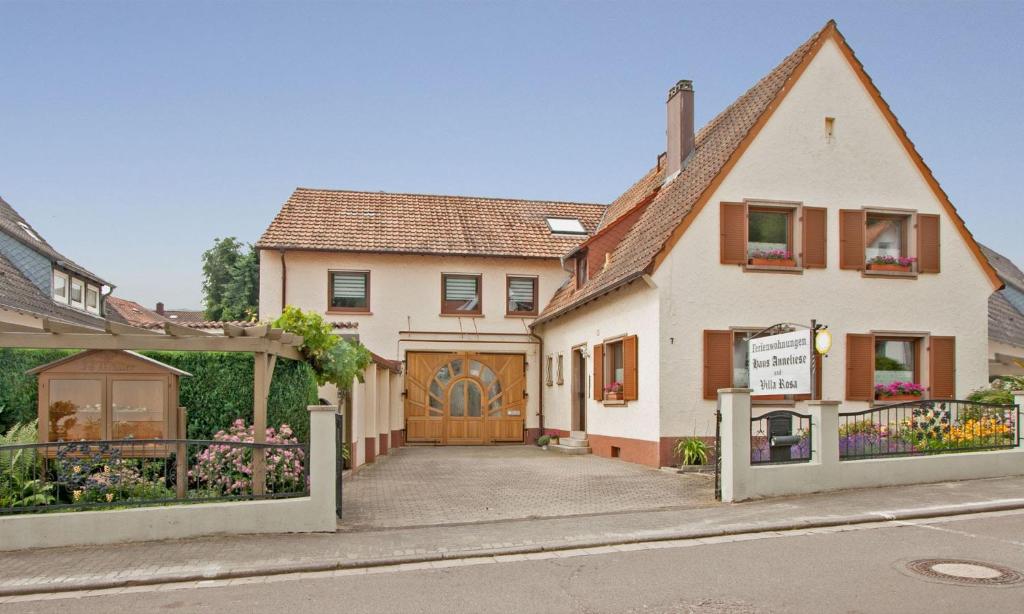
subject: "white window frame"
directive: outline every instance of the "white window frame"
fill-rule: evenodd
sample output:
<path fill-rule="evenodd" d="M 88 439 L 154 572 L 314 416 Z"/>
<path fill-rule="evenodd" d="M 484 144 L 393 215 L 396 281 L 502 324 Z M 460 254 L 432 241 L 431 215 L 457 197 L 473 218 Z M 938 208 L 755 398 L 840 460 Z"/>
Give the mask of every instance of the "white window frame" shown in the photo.
<path fill-rule="evenodd" d="M 85 293 L 83 297 L 86 311 L 94 314 L 99 315 L 100 311 L 101 294 L 99 287 L 89 284 L 86 285 Z M 96 296 L 96 304 L 93 308 L 89 306 L 89 292 L 95 292 Z"/>
<path fill-rule="evenodd" d="M 85 304 L 85 299 L 86 283 L 80 279 L 72 277 L 69 284 L 68 289 L 69 304 L 74 308 L 84 310 Z M 73 299 L 73 289 L 76 284 L 81 288 L 81 300 L 77 302 Z"/>
<path fill-rule="evenodd" d="M 51 290 L 51 295 L 54 301 L 63 304 L 68 304 L 70 300 L 70 276 L 55 269 L 52 271 Z M 58 296 L 55 291 L 57 282 L 53 281 L 59 278 L 64 281 L 64 296 Z"/>

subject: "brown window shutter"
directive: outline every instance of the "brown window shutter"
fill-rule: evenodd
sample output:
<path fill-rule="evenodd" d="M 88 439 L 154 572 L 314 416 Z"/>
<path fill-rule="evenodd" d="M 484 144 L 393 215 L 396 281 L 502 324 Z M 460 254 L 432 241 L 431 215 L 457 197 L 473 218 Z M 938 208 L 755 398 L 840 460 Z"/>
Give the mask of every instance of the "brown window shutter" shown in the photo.
<path fill-rule="evenodd" d="M 866 217 L 864 210 L 840 210 L 839 230 L 840 252 L 840 269 L 864 270 L 866 257 L 865 235 Z"/>
<path fill-rule="evenodd" d="M 717 398 L 717 391 L 722 388 L 728 388 L 732 386 L 732 372 L 733 336 L 732 331 L 724 330 L 704 330 L 703 360 L 704 376 L 703 386 L 705 399 L 713 400 Z"/>
<path fill-rule="evenodd" d="M 721 264 L 747 264 L 747 243 L 746 238 L 747 218 L 747 206 L 743 203 L 730 203 L 722 202 L 720 213 L 721 235 Z"/>
<path fill-rule="evenodd" d="M 930 397 L 936 399 L 955 399 L 956 375 L 955 336 L 933 336 L 930 338 L 929 373 Z"/>
<path fill-rule="evenodd" d="M 827 264 L 827 209 L 815 207 L 803 207 L 803 223 L 802 227 L 803 237 L 803 252 L 802 263 L 804 268 L 826 268 Z"/>
<path fill-rule="evenodd" d="M 627 336 L 622 340 L 623 354 L 624 380 L 623 385 L 623 400 L 638 400 L 638 369 L 637 336 Z"/>
<path fill-rule="evenodd" d="M 847 334 L 846 339 L 846 400 L 872 401 L 874 397 L 875 340 L 873 334 Z"/>
<path fill-rule="evenodd" d="M 595 400 L 603 400 L 603 394 L 604 360 L 603 362 L 604 347 L 602 344 L 594 345 L 593 358 L 593 396 Z"/>
<path fill-rule="evenodd" d="M 918 256 L 918 272 L 923 273 L 940 273 L 940 243 L 939 234 L 940 220 L 939 215 L 929 214 L 918 214 L 917 218 Z"/>

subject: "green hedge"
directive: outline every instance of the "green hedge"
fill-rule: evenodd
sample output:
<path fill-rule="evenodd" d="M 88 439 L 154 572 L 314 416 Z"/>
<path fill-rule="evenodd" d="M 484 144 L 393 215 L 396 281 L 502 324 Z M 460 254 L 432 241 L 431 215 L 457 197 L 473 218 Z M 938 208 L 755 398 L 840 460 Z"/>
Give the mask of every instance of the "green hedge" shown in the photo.
<path fill-rule="evenodd" d="M 243 353 L 182 352 L 141 352 L 146 356 L 188 372 L 193 376 L 181 378 L 180 404 L 188 409 L 188 437 L 195 439 L 210 439 L 218 430 L 227 429 L 234 420 L 241 417 L 250 425 L 253 418 L 253 355 Z M 26 375 L 24 371 L 75 353 L 67 350 L 26 350 L 5 348 L 0 350 L 0 408 L 0 432 L 5 432 L 12 424 L 34 419 L 37 414 L 37 377 Z M 276 364 L 268 401 L 268 424 L 277 428 L 283 423 L 290 425 L 301 442 L 309 442 L 309 420 L 306 405 L 317 403 L 317 387 L 312 369 L 303 362 L 279 359 Z"/>

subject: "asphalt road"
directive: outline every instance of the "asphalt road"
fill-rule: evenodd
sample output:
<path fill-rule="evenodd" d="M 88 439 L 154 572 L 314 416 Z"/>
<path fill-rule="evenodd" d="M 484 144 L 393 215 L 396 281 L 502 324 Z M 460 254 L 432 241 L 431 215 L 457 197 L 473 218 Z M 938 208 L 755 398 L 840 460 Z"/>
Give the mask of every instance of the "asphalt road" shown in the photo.
<path fill-rule="evenodd" d="M 399 568 L 351 571 L 344 575 L 318 574 L 238 580 L 235 585 L 208 587 L 138 587 L 132 592 L 12 602 L 0 605 L 0 613 L 158 611 L 275 613 L 326 612 L 366 613 L 397 612 L 640 612 L 647 613 L 878 612 L 921 613 L 968 612 L 1024 612 L 1024 582 L 1011 586 L 963 586 L 915 575 L 904 567 L 908 561 L 927 558 L 965 559 L 998 564 L 1024 572 L 1024 512 L 1005 512 L 903 523 L 884 523 L 810 532 L 761 534 L 738 539 L 630 546 L 631 551 L 605 550 L 536 555 L 536 560 L 466 561 L 465 565 L 435 569 Z"/>

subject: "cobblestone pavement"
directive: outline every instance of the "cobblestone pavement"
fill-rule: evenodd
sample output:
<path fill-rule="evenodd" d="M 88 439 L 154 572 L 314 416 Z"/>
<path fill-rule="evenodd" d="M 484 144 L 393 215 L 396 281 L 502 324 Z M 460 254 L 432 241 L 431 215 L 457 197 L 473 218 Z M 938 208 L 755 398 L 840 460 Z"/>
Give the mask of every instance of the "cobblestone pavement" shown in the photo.
<path fill-rule="evenodd" d="M 554 517 L 674 508 L 692 508 L 714 505 L 713 478 L 706 475 L 680 475 L 617 460 L 588 455 L 570 456 L 532 446 L 468 446 L 464 447 L 407 447 L 395 450 L 374 464 L 361 468 L 344 486 L 344 520 L 339 525 L 340 530 L 453 524 L 527 518 Z"/>

